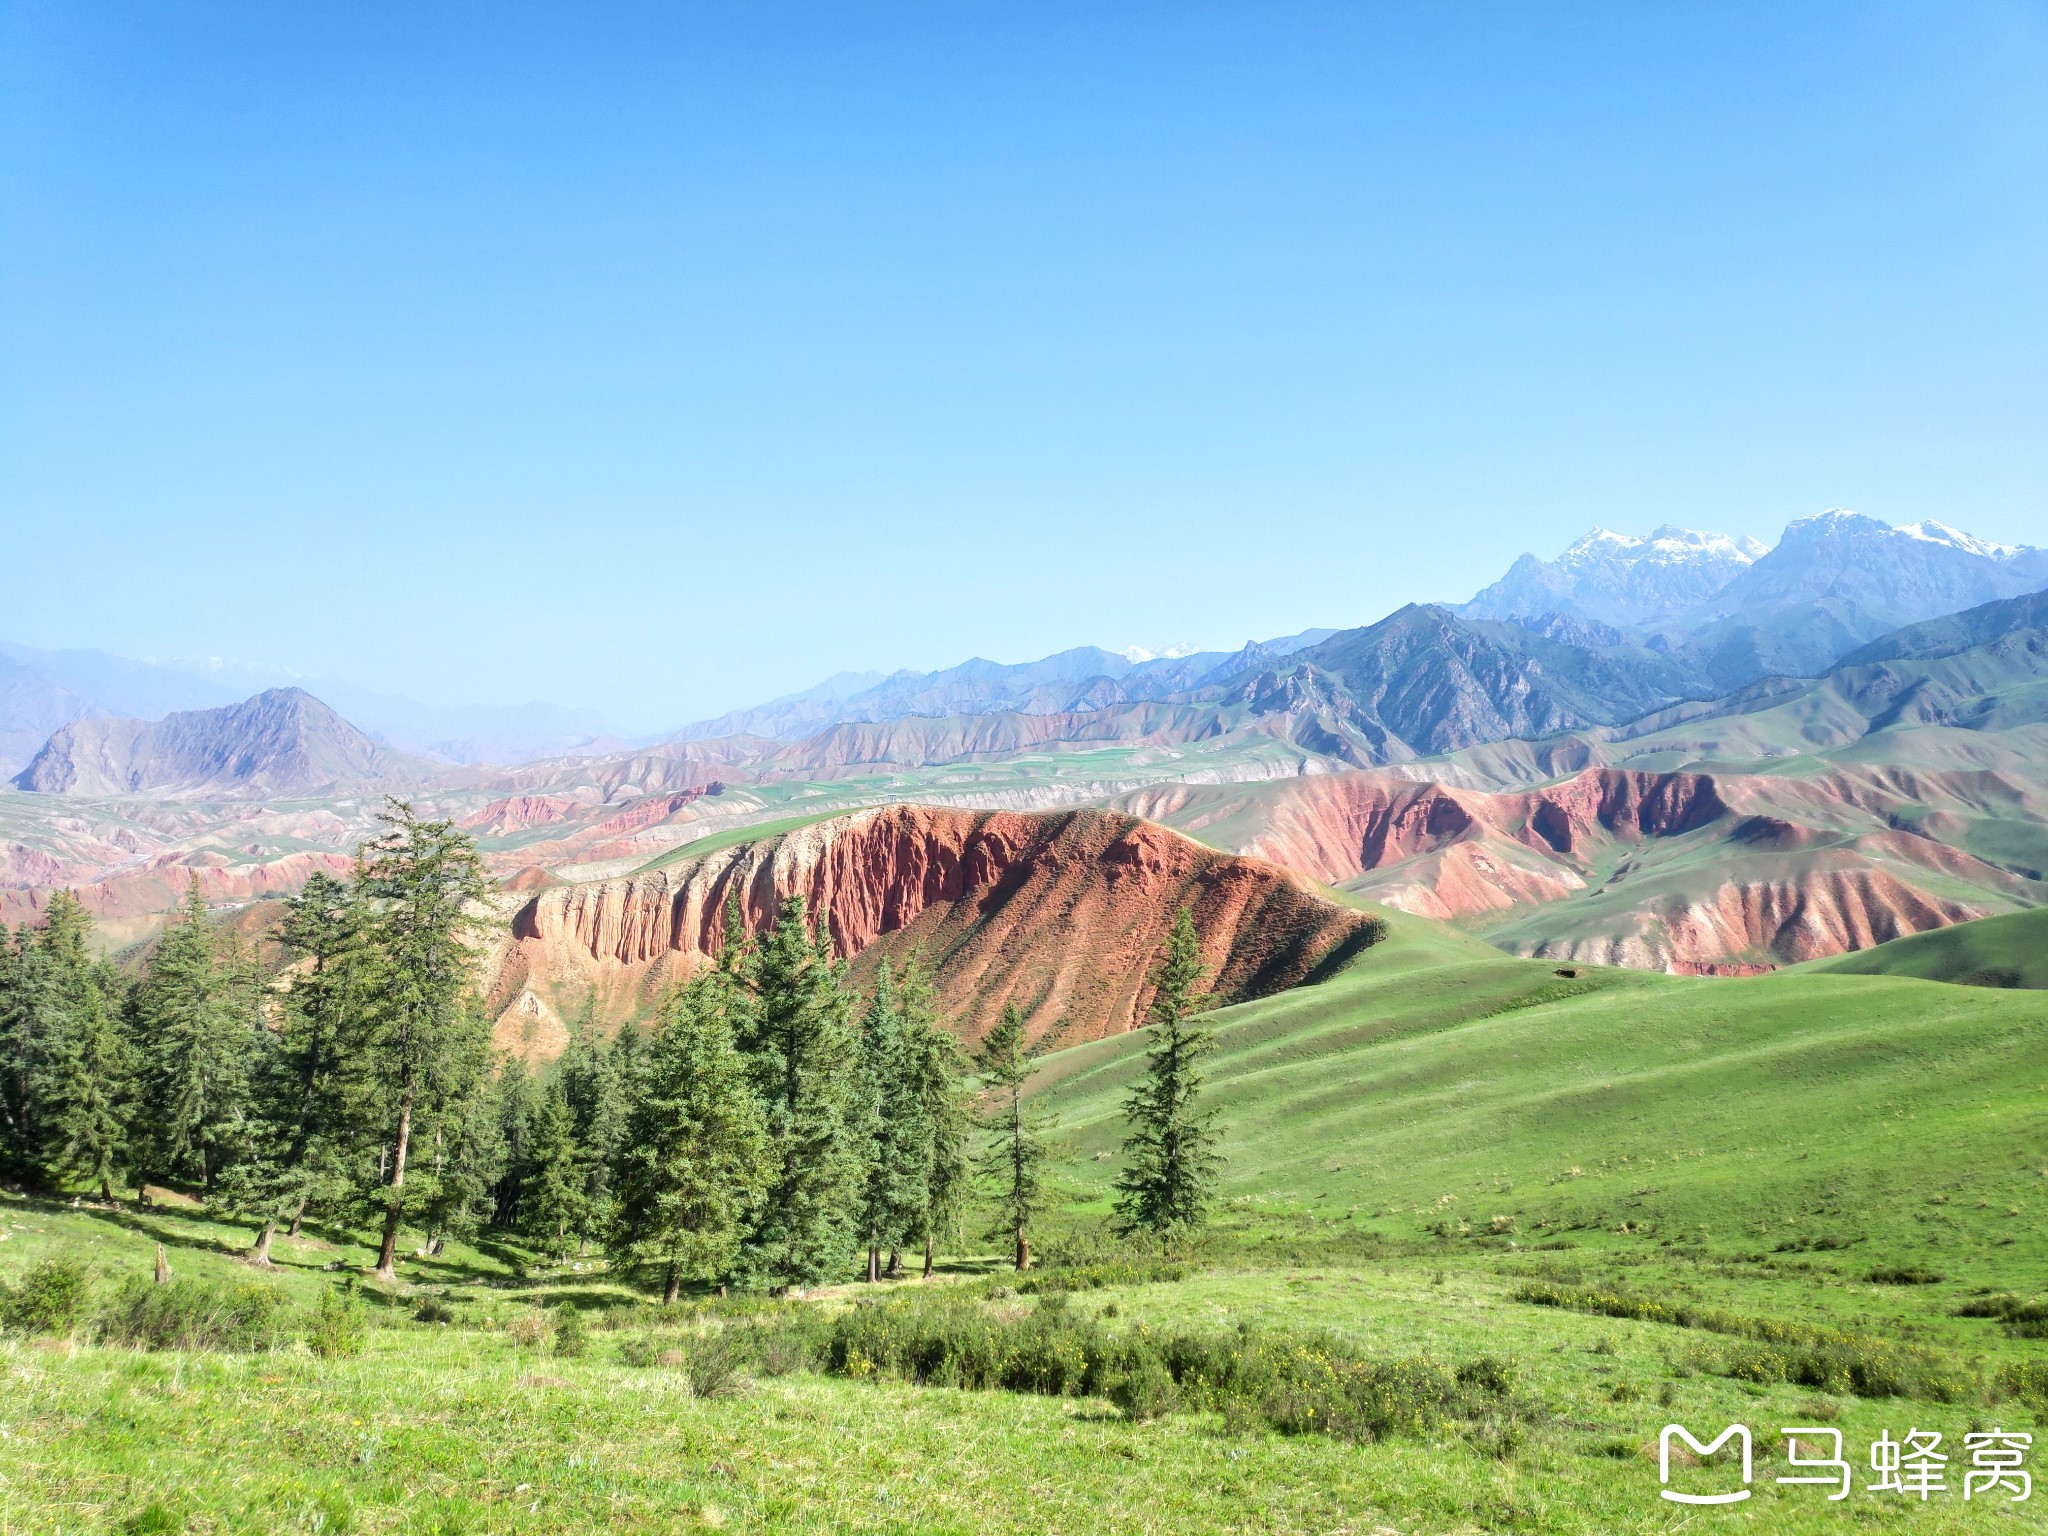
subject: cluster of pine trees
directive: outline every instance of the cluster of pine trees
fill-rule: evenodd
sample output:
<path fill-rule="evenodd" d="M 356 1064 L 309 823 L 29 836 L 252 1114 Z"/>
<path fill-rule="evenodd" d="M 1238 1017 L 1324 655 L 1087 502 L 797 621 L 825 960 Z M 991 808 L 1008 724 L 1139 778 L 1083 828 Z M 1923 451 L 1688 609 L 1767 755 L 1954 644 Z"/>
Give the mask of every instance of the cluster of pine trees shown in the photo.
<path fill-rule="evenodd" d="M 196 885 L 134 982 L 91 954 L 91 917 L 69 892 L 52 896 L 40 925 L 0 936 L 0 1177 L 35 1188 L 87 1187 L 111 1202 L 118 1188 L 181 1187 L 256 1225 L 252 1260 L 267 1264 L 274 1235 L 315 1219 L 378 1234 L 378 1274 L 394 1277 L 401 1231 L 424 1231 L 429 1249 L 495 1227 L 558 1259 L 593 1248 L 676 1297 L 684 1283 L 792 1289 L 865 1271 L 870 1280 L 901 1274 L 907 1252 L 930 1274 L 940 1241 L 960 1238 L 978 1185 L 991 1197 L 989 1230 L 1027 1267 L 1031 1226 L 1043 1203 L 1043 1136 L 1028 1107 L 1024 1016 L 1010 1007 L 971 1063 L 941 1019 L 934 987 L 915 961 L 857 992 L 797 897 L 761 937 L 748 937 L 734 897 L 717 960 L 665 997 L 651 1033 L 628 1027 L 602 1047 L 587 1020 L 547 1078 L 494 1058 L 474 976 L 487 880 L 471 839 L 394 801 L 347 881 L 316 874 L 289 906 L 278 936 L 291 964 L 273 982 L 233 932 L 212 926 Z M 1200 1224 L 1216 1171 L 1213 1129 L 1196 1103 L 1205 1038 L 1192 1025 L 1201 970 L 1194 926 L 1183 910 L 1155 975 L 1147 1075 L 1132 1095 L 1117 1227 L 1171 1237 Z"/>

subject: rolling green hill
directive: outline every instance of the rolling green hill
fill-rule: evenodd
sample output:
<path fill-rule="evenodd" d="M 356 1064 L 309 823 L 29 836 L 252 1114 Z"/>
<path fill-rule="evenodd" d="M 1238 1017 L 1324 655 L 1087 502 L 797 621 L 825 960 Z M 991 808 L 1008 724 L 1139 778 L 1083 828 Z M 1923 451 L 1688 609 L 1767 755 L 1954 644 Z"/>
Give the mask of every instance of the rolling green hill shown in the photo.
<path fill-rule="evenodd" d="M 1883 975 L 1997 988 L 2048 989 L 2048 909 L 2037 909 L 1974 921 L 1907 937 L 1864 950 L 1809 963 L 1802 970 L 1840 975 Z"/>
<path fill-rule="evenodd" d="M 1210 1093 L 1223 1133 L 1225 1210 L 1250 1224 L 1282 1216 L 1292 1234 L 1410 1241 L 1435 1236 L 1505 1247 L 1556 1242 L 1650 1259 L 1850 1247 L 1857 1263 L 1923 1261 L 2006 1285 L 2048 1283 L 2042 1096 L 2048 1089 L 2048 997 L 1892 977 L 1785 973 L 1737 981 L 1585 968 L 1565 977 L 1548 964 L 1474 953 L 1440 926 L 1390 912 L 1391 936 L 1330 982 L 1215 1013 Z M 1140 1069 L 1145 1036 L 1134 1033 L 1048 1057 L 1038 1100 L 1067 1138 L 1063 1171 L 1075 1189 L 1105 1209 L 1121 1130 L 1119 1102 Z"/>

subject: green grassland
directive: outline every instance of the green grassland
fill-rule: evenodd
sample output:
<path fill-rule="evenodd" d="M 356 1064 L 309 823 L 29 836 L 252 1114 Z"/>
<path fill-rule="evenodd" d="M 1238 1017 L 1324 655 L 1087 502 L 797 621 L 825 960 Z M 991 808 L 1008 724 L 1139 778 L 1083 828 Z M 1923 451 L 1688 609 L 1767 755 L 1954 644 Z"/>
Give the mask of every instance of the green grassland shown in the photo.
<path fill-rule="evenodd" d="M 1825 1423 L 1844 1431 L 1852 1461 L 1880 1431 L 1942 1430 L 1953 1452 L 1972 1426 L 2035 1429 L 2042 1402 L 2001 1394 L 2000 1373 L 2048 1360 L 2048 1344 L 1959 1309 L 1986 1294 L 2048 1291 L 2048 995 L 1891 977 L 1793 973 L 1732 982 L 1580 968 L 1569 978 L 1429 922 L 1388 912 L 1389 937 L 1329 982 L 1213 1014 L 1212 1094 L 1227 1160 L 1215 1227 L 1171 1277 L 1132 1271 L 1069 1298 L 1073 1311 L 1112 1330 L 1314 1330 L 1377 1359 L 1511 1357 L 1522 1435 L 1490 1445 L 1449 1425 L 1372 1441 L 1274 1431 L 1194 1410 L 1135 1420 L 1100 1399 L 965 1390 L 819 1372 L 758 1373 L 738 1396 L 708 1398 L 628 1344 L 654 1312 L 594 1264 L 538 1269 L 517 1249 L 486 1244 L 408 1261 L 399 1306 L 378 1308 L 362 1355 L 324 1360 L 298 1345 L 259 1355 L 148 1353 L 49 1339 L 0 1341 L 0 1531 L 631 1531 L 1356 1532 L 1970 1531 L 2035 1528 L 2041 1506 L 1865 1494 L 1832 1506 L 1813 1488 L 1782 1488 L 1781 1425 Z M 1117 1163 L 1117 1108 L 1145 1044 L 1129 1035 L 1046 1057 L 1034 1100 L 1054 1142 L 1051 1251 L 1095 1249 Z M 105 1286 L 145 1271 L 160 1240 L 182 1276 L 248 1276 L 230 1254 L 248 1234 L 189 1210 L 112 1211 L 0 1200 L 0 1278 L 54 1251 L 83 1256 Z M 1725 1328 L 1589 1314 L 1519 1299 L 1530 1284 L 1626 1300 L 1787 1337 L 1808 1329 L 1918 1351 L 1964 1388 L 1865 1396 L 1744 1372 L 1749 1344 Z M 1739 1418 L 1758 1433 L 1757 1496 L 1740 1508 L 1691 1512 L 1658 1501 L 1653 1442 L 1672 1419 L 1708 1434 Z M 279 1245 L 279 1284 L 305 1302 L 370 1260 L 347 1234 Z M 585 1355 L 564 1359 L 512 1323 L 562 1298 L 603 1319 Z M 1045 1302 L 1000 1294 L 979 1260 L 951 1268 L 937 1284 L 1005 1316 Z M 851 1286 L 788 1306 L 842 1313 L 866 1287 Z M 456 1322 L 421 1324 L 410 1311 L 427 1294 L 447 1300 Z M 713 1305 L 663 1325 L 680 1333 L 722 1326 Z"/>
<path fill-rule="evenodd" d="M 1981 986 L 2048 989 L 2048 909 L 2035 909 L 1952 926 L 1898 939 L 1872 948 L 1808 963 L 1803 970 L 1830 974 L 1903 976 Z"/>

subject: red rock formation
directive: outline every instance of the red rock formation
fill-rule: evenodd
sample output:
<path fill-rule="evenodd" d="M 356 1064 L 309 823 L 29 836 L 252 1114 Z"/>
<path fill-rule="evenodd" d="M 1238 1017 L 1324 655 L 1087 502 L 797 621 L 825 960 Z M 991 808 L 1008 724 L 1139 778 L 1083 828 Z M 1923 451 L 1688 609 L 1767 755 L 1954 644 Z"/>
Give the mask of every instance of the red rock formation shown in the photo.
<path fill-rule="evenodd" d="M 582 802 L 566 796 L 539 794 L 513 796 L 493 801 L 463 820 L 461 826 L 482 836 L 498 836 L 564 820 L 586 808 Z"/>
<path fill-rule="evenodd" d="M 1717 775 L 1590 769 L 1538 789 L 1488 792 L 1373 770 L 1245 787 L 1162 786 L 1123 798 L 1118 804 L 1420 915 L 1496 928 L 1514 909 L 1569 902 L 1599 887 L 1604 907 L 1591 932 L 1567 914 L 1551 929 L 1523 919 L 1504 942 L 1533 945 L 1536 955 L 1707 974 L 1738 974 L 1858 947 L 2041 899 L 2038 883 L 1939 839 L 1944 825 L 1962 830 L 1973 816 L 2040 819 L 2038 790 L 1999 774 L 1976 770 L 1950 773 L 1860 765 L 1811 776 Z M 1944 891 L 1983 892 L 1985 904 L 1921 888 L 1922 870 Z"/>
<path fill-rule="evenodd" d="M 1262 862 L 1219 854 L 1166 829 L 1124 816 L 1092 810 L 1031 814 L 898 806 L 858 812 L 623 879 L 560 887 L 537 893 L 517 911 L 494 999 L 514 1028 L 541 1015 L 529 998 L 538 994 L 549 1009 L 581 988 L 595 988 L 606 1012 L 618 1017 L 644 1004 L 654 987 L 687 972 L 718 946 L 727 892 L 738 890 L 750 931 L 763 931 L 786 896 L 801 895 L 827 925 L 835 952 L 864 973 L 882 959 L 921 954 L 962 1033 L 977 1037 L 1011 1001 L 1025 1009 L 1035 1040 L 1082 1041 L 1133 1027 L 1150 996 L 1145 980 L 1179 906 L 1193 908 L 1216 995 L 1228 1001 L 1262 995 L 1299 983 L 1321 962 L 1370 942 L 1370 919 L 1318 898 L 1287 873 Z"/>

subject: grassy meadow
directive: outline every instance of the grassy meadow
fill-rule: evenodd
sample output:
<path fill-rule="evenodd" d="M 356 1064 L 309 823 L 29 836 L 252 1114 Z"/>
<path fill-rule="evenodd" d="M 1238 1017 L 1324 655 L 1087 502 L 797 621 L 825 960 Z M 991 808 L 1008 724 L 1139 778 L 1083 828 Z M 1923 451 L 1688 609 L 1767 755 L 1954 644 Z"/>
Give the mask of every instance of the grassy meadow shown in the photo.
<path fill-rule="evenodd" d="M 0 1278 L 13 1283 L 52 1255 L 83 1261 L 101 1306 L 147 1274 L 160 1242 L 180 1280 L 280 1287 L 289 1301 L 271 1349 L 181 1350 L 118 1345 L 89 1326 L 0 1340 L 0 1533 L 116 1531 L 1638 1532 L 2024 1529 L 2044 1506 L 1960 1498 L 1961 1435 L 1977 1427 L 2031 1430 L 2048 1405 L 2048 1260 L 2048 995 L 1892 977 L 1796 973 L 1734 982 L 1582 969 L 1568 977 L 1395 912 L 1388 940 L 1326 984 L 1216 1013 L 1210 1075 L 1227 1161 L 1213 1230 L 1182 1255 L 1130 1256 L 1101 1237 L 1119 1136 L 1117 1109 L 1144 1042 L 1123 1036 L 1047 1057 L 1034 1099 L 1053 1143 L 1046 1269 L 1026 1282 L 970 1256 L 928 1284 L 846 1285 L 797 1301 L 701 1298 L 665 1312 L 588 1262 L 555 1267 L 491 1242 L 406 1261 L 398 1292 L 365 1291 L 360 1353 L 309 1348 L 315 1306 L 367 1266 L 372 1253 L 345 1232 L 278 1244 L 279 1271 L 258 1276 L 233 1257 L 249 1233 L 186 1205 L 112 1210 L 11 1197 L 0 1200 Z M 1488 1388 L 1384 1433 L 1338 1432 L 1226 1393 L 916 1385 L 885 1350 L 846 1344 L 918 1320 L 1025 1350 L 1203 1344 L 1219 1356 L 1279 1339 L 1405 1405 L 1402 1371 Z M 1655 1437 L 1673 1419 L 1706 1436 L 1739 1419 L 1757 1434 L 1756 1495 L 1744 1506 L 1690 1510 L 1658 1500 Z M 1941 1430 L 1954 1491 L 1925 1503 L 1863 1491 L 1870 1439 Z M 1848 1501 L 1778 1484 L 1785 1424 L 1839 1428 L 1859 1475 Z M 1679 1469 L 1688 1487 L 1714 1487 L 1713 1468 Z"/>

